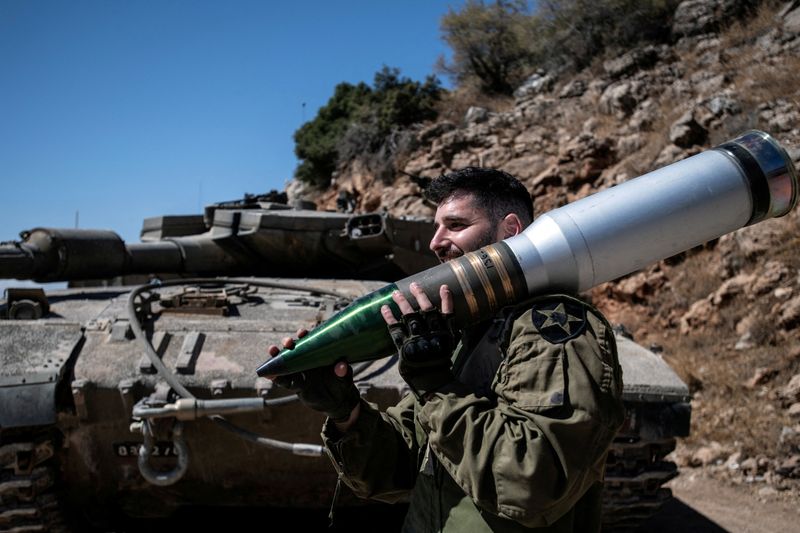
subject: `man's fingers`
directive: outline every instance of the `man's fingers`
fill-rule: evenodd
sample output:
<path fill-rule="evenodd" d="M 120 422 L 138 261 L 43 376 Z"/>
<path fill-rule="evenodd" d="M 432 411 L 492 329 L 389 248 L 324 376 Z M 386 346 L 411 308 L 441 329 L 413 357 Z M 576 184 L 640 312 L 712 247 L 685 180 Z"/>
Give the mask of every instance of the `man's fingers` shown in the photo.
<path fill-rule="evenodd" d="M 439 290 L 439 293 L 441 301 L 441 310 L 442 314 L 452 314 L 454 311 L 454 306 L 452 293 L 447 285 L 442 285 Z"/>
<path fill-rule="evenodd" d="M 396 324 L 398 321 L 396 317 L 393 314 L 389 306 L 387 305 L 383 305 L 380 310 L 383 318 L 385 322 L 389 325 Z"/>
<path fill-rule="evenodd" d="M 335 375 L 340 378 L 344 378 L 348 374 L 349 370 L 349 364 L 345 361 L 341 361 L 335 364 L 334 371 Z"/>
<path fill-rule="evenodd" d="M 392 299 L 398 306 L 400 310 L 402 315 L 413 313 L 414 309 L 405 297 L 400 291 L 394 291 L 392 294 Z"/>
<path fill-rule="evenodd" d="M 416 299 L 419 305 L 421 311 L 428 311 L 433 309 L 434 307 L 430 300 L 420 285 L 413 281 L 410 285 L 410 290 Z"/>
<path fill-rule="evenodd" d="M 281 345 L 286 349 L 292 349 L 295 345 L 295 341 L 290 337 L 286 337 L 281 340 Z M 274 345 L 270 345 L 267 350 L 268 354 L 273 357 L 277 355 L 281 350 L 280 346 Z M 301 338 L 307 334 L 307 331 L 304 329 L 300 329 L 297 333 L 298 338 Z"/>
<path fill-rule="evenodd" d="M 289 337 L 286 337 L 282 339 L 282 344 L 286 349 L 290 349 L 294 348 L 295 343 L 293 338 Z"/>
<path fill-rule="evenodd" d="M 281 342 L 282 346 L 286 349 L 293 349 L 295 346 L 295 340 L 290 337 L 284 337 Z M 268 349 L 268 354 L 274 357 L 280 352 L 280 348 L 275 345 L 271 345 Z M 308 330 L 304 328 L 299 328 L 296 333 L 297 339 L 302 338 L 308 334 Z"/>

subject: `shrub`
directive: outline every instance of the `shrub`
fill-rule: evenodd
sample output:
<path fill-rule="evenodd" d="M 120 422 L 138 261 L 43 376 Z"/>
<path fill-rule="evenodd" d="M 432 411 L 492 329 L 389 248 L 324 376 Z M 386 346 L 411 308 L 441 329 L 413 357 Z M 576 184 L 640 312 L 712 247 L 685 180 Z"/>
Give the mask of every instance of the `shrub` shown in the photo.
<path fill-rule="evenodd" d="M 321 108 L 316 117 L 299 128 L 294 135 L 296 156 L 302 160 L 294 175 L 298 180 L 320 187 L 327 186 L 337 165 L 353 157 L 368 157 L 372 154 L 392 151 L 386 140 L 394 131 L 422 121 L 435 119 L 437 115 L 436 106 L 443 90 L 435 76 L 430 76 L 422 83 L 401 76 L 398 69 L 384 66 L 375 76 L 372 88 L 362 82 L 356 85 L 343 82 L 336 86 L 334 93 L 326 105 Z"/>
<path fill-rule="evenodd" d="M 539 43 L 541 48 L 549 49 L 553 52 L 548 57 L 577 69 L 588 66 L 593 59 L 607 50 L 620 50 L 645 42 L 664 42 L 669 40 L 672 16 L 679 1 L 675 0 L 565 0 L 556 1 L 546 0 L 541 2 L 537 15 L 542 30 L 539 34 L 544 41 Z"/>
<path fill-rule="evenodd" d="M 462 86 L 474 82 L 487 94 L 511 94 L 523 79 L 531 62 L 532 19 L 526 2 L 521 0 L 498 0 L 488 6 L 479 0 L 468 0 L 460 11 L 455 11 L 451 8 L 441 21 L 441 29 L 445 42 L 451 47 L 453 55 L 452 63 L 448 64 L 443 58 L 438 59 L 437 68 L 451 77 L 455 83 Z"/>
<path fill-rule="evenodd" d="M 388 134 L 394 127 L 405 126 L 436 118 L 435 106 L 440 97 L 442 89 L 438 79 L 434 76 L 428 76 L 423 84 L 407 78 L 400 78 L 399 69 L 385 67 L 375 75 L 371 109 L 376 113 L 379 134 L 384 135 Z"/>
<path fill-rule="evenodd" d="M 337 144 L 349 127 L 355 115 L 371 93 L 371 89 L 365 84 L 352 85 L 348 83 L 341 83 L 336 86 L 333 95 L 325 106 L 321 108 L 315 118 L 301 126 L 294 134 L 295 152 L 301 162 L 295 173 L 298 180 L 317 186 L 327 185 L 334 170 L 338 153 Z"/>
<path fill-rule="evenodd" d="M 607 50 L 625 48 L 643 42 L 661 42 L 670 39 L 670 20 L 679 0 L 540 0 L 533 11 L 525 0 L 500 0 L 487 4 L 480 0 L 468 0 L 460 11 L 450 10 L 441 20 L 442 37 L 452 50 L 452 64 L 440 58 L 436 66 L 460 87 L 475 85 L 487 94 L 511 94 L 529 74 L 540 68 L 554 70 L 583 68 Z"/>

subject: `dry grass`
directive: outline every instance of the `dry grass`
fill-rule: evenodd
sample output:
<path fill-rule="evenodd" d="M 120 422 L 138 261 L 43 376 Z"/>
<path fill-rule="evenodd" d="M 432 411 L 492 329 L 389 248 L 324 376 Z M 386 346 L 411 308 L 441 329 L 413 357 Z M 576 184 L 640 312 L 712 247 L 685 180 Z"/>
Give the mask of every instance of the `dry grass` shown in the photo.
<path fill-rule="evenodd" d="M 736 21 L 725 29 L 720 33 L 721 49 L 726 50 L 733 50 L 746 45 L 751 45 L 760 37 L 774 28 L 776 23 L 775 18 L 776 12 L 786 3 L 781 0 L 767 0 L 762 2 L 753 15 L 744 19 Z"/>
<path fill-rule="evenodd" d="M 690 446 L 703 445 L 715 440 L 733 451 L 741 451 L 747 456 L 763 455 L 776 458 L 791 451 L 791 446 L 780 439 L 782 428 L 793 425 L 776 391 L 800 370 L 800 359 L 791 360 L 788 355 L 800 344 L 797 332 L 782 332 L 776 327 L 775 300 L 769 295 L 752 299 L 741 293 L 719 310 L 719 323 L 688 335 L 681 335 L 676 328 L 665 331 L 657 341 L 664 347 L 665 358 L 694 392 L 691 436 L 685 442 Z M 670 276 L 670 290 L 660 297 L 658 314 L 680 309 L 715 290 L 719 285 L 719 278 L 707 266 L 720 259 L 709 253 L 701 253 L 676 266 Z M 796 249 L 797 237 L 787 230 L 786 246 L 770 255 L 770 259 L 778 260 L 789 266 L 793 274 L 790 284 L 794 284 L 800 262 Z M 736 331 L 736 325 L 745 316 L 756 317 L 750 329 L 755 348 L 736 351 L 735 345 L 740 336 Z M 769 369 L 775 373 L 766 383 L 750 387 L 746 384 L 761 369 Z M 766 258 L 745 264 L 747 271 L 757 271 Z"/>
<path fill-rule="evenodd" d="M 757 40 L 776 28 L 776 14 L 784 2 L 766 1 L 752 18 L 735 23 L 720 35 L 720 49 L 724 51 L 725 64 L 737 85 L 743 89 L 742 94 L 746 101 L 756 106 L 760 103 L 774 101 L 781 98 L 791 98 L 797 102 L 800 95 L 797 73 L 800 66 L 800 57 L 782 57 L 779 65 L 753 56 L 758 54 Z"/>
<path fill-rule="evenodd" d="M 748 84 L 748 99 L 754 102 L 774 101 L 781 98 L 794 100 L 796 104 L 800 99 L 800 84 L 798 84 L 798 69 L 800 69 L 800 57 L 795 56 L 782 59 L 780 64 L 758 63 L 751 66 L 750 72 L 747 76 Z"/>
<path fill-rule="evenodd" d="M 726 342 L 716 332 L 705 337 L 672 337 L 664 342 L 666 359 L 694 391 L 691 435 L 685 442 L 689 445 L 702 445 L 714 441 L 722 443 L 732 451 L 741 451 L 747 456 L 763 455 L 776 457 L 787 451 L 779 439 L 782 427 L 793 425 L 774 392 L 775 387 L 786 383 L 797 369 L 785 364 L 787 346 L 760 346 L 752 350 L 738 351 L 732 348 L 730 336 Z M 760 368 L 781 369 L 771 382 L 750 388 L 745 385 Z"/>
<path fill-rule="evenodd" d="M 446 120 L 458 124 L 462 121 L 468 109 L 473 106 L 482 107 L 494 112 L 505 112 L 512 111 L 514 107 L 514 97 L 498 95 L 492 96 L 481 93 L 479 89 L 468 85 L 456 89 L 446 94 L 438 104 L 437 109 L 439 116 L 439 120 Z"/>

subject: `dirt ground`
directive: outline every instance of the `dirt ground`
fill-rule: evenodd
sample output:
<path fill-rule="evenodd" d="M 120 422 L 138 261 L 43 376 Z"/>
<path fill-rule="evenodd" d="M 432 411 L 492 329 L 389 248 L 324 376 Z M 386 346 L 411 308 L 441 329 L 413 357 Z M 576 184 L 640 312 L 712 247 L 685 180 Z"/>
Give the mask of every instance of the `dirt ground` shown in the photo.
<path fill-rule="evenodd" d="M 640 528 L 640 532 L 665 533 L 669 532 L 702 533 L 730 532 L 735 533 L 766 533 L 800 531 L 800 502 L 773 497 L 768 499 L 759 496 L 752 488 L 733 485 L 709 476 L 701 469 L 684 471 L 667 485 L 673 490 L 674 499 Z"/>
<path fill-rule="evenodd" d="M 712 477 L 700 469 L 687 469 L 667 485 L 673 490 L 674 498 L 638 529 L 638 533 L 764 533 L 800 531 L 800 501 L 782 500 L 778 495 L 767 498 L 758 496 L 756 488 L 737 486 Z M 165 520 L 139 521 L 115 531 L 146 531 L 153 533 L 191 527 L 223 527 L 229 531 L 248 531 L 256 523 L 276 525 L 291 525 L 293 530 L 332 532 L 399 531 L 406 508 L 402 505 L 380 505 L 359 509 L 338 509 L 333 527 L 329 528 L 327 512 L 252 509 L 233 511 L 195 509 Z"/>

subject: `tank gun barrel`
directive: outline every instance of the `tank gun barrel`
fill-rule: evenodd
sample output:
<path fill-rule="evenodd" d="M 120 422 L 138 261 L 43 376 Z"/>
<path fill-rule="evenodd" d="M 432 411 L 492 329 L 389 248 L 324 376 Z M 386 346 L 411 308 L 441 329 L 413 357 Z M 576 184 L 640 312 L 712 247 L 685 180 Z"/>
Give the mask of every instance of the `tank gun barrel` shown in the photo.
<path fill-rule="evenodd" d="M 303 210 L 233 209 L 217 208 L 209 227 L 202 225 L 200 231 L 168 236 L 147 234 L 147 242 L 125 243 L 115 232 L 104 230 L 37 228 L 21 233 L 21 241 L 0 243 L 0 279 L 30 279 L 40 282 L 105 279 L 136 274 L 181 274 L 203 276 L 232 275 L 297 277 L 319 275 L 336 278 L 398 279 L 436 263 L 435 258 L 424 245 L 429 241 L 431 229 L 428 221 L 393 218 L 378 214 L 351 215 Z"/>
<path fill-rule="evenodd" d="M 0 243 L 0 279 L 29 279 L 42 282 L 108 278 L 121 275 L 154 272 L 180 272 L 183 263 L 181 249 L 176 243 L 168 241 L 128 245 L 114 232 L 105 230 L 36 228 L 21 233 L 22 241 Z"/>

